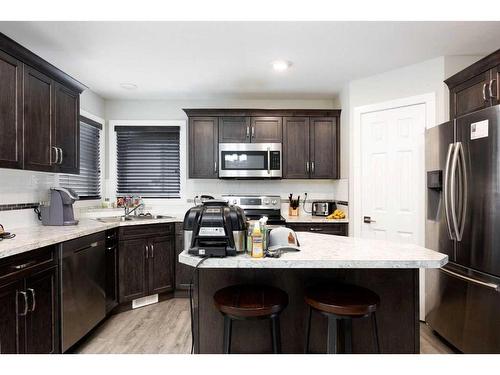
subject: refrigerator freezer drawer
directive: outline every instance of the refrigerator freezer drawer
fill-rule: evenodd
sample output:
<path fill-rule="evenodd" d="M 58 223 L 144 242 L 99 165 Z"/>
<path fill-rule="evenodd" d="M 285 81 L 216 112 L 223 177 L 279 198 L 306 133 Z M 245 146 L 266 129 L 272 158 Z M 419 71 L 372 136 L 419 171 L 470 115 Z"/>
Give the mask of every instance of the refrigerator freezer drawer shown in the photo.
<path fill-rule="evenodd" d="M 500 318 L 498 314 L 500 310 L 500 294 L 496 286 L 498 281 L 493 278 L 478 278 L 452 266 L 444 269 L 436 270 L 427 270 L 426 295 L 426 321 L 434 330 L 458 349 L 465 353 L 500 353 Z"/>

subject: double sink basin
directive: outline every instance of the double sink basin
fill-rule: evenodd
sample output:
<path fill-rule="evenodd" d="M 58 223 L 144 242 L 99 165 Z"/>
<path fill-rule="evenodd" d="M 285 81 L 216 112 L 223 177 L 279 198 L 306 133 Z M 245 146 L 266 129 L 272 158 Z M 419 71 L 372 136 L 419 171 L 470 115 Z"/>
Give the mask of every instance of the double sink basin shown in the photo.
<path fill-rule="evenodd" d="M 169 219 L 173 218 L 172 216 L 162 215 L 132 215 L 128 216 L 122 216 L 102 217 L 97 219 L 98 221 L 106 223 L 122 222 L 131 221 L 145 221 L 157 219 Z"/>

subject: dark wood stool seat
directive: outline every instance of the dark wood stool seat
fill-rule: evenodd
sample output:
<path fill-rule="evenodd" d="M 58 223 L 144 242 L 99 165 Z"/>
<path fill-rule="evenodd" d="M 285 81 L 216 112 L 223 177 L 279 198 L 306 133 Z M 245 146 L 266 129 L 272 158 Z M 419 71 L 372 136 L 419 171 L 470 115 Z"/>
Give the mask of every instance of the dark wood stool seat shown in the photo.
<path fill-rule="evenodd" d="M 224 336 L 223 349 L 224 353 L 230 353 L 232 324 L 232 320 L 243 320 L 270 319 L 271 323 L 273 353 L 281 353 L 281 344 L 279 324 L 279 314 L 285 309 L 288 304 L 288 295 L 280 289 L 274 287 L 263 285 L 234 285 L 218 290 L 214 295 L 214 304 L 224 317 Z"/>
<path fill-rule="evenodd" d="M 368 315 L 376 311 L 377 307 L 380 302 L 379 296 L 371 290 L 353 285 L 342 284 L 336 285 L 325 285 L 313 287 L 306 290 L 305 299 L 306 303 L 315 309 L 323 312 L 330 313 L 340 316 L 350 316 L 355 317 Z"/>
<path fill-rule="evenodd" d="M 338 353 L 338 328 L 343 329 L 344 343 L 344 353 L 352 353 L 352 319 L 358 318 L 371 317 L 373 330 L 373 339 L 375 343 L 376 351 L 380 353 L 376 315 L 377 308 L 380 303 L 380 299 L 378 295 L 371 290 L 357 286 L 348 284 L 332 284 L 328 285 L 319 285 L 307 288 L 304 296 L 306 304 L 308 305 L 308 320 L 306 324 L 306 335 L 305 352 L 307 353 L 309 349 L 309 342 L 312 310 L 315 310 L 328 317 L 328 338 L 327 353 Z"/>

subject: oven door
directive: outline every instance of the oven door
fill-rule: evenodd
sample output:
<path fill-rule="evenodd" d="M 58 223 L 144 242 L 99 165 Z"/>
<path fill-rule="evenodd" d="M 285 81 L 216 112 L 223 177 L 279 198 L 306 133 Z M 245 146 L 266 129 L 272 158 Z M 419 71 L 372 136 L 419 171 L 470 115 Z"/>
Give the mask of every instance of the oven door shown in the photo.
<path fill-rule="evenodd" d="M 220 162 L 219 175 L 220 178 L 282 178 L 281 166 L 282 162 L 281 157 L 281 144 L 277 143 L 259 143 L 251 144 L 219 143 L 219 164 Z"/>

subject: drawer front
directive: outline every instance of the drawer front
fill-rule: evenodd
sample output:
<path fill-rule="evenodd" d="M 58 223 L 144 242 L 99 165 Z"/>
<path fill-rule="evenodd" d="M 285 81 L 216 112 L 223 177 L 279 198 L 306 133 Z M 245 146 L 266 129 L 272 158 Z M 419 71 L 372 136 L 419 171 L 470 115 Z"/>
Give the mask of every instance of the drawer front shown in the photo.
<path fill-rule="evenodd" d="M 35 271 L 57 265 L 56 245 L 46 247 L 30 251 L 26 253 L 17 255 L 0 260 L 0 282 L 1 282 L 15 278 L 23 277 L 28 274 Z"/>
<path fill-rule="evenodd" d="M 304 223 L 296 223 L 298 224 L 292 223 L 294 224 L 287 224 L 287 226 L 295 231 L 309 232 L 325 234 L 333 235 L 348 236 L 348 223 L 316 223 L 318 224 L 312 223 L 308 224 Z"/>
<path fill-rule="evenodd" d="M 63 245 L 64 252 L 68 252 L 75 251 L 86 248 L 91 244 L 97 242 L 104 243 L 105 237 L 105 232 L 99 232 L 93 234 L 82 237 L 76 238 L 76 239 L 64 242 Z"/>
<path fill-rule="evenodd" d="M 129 226 L 119 227 L 119 240 L 142 238 L 154 236 L 158 236 L 173 235 L 175 231 L 173 223 L 169 223 L 165 224 L 161 224 L 141 225 Z"/>

